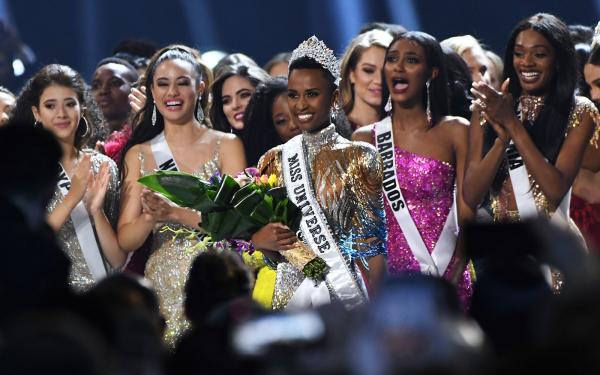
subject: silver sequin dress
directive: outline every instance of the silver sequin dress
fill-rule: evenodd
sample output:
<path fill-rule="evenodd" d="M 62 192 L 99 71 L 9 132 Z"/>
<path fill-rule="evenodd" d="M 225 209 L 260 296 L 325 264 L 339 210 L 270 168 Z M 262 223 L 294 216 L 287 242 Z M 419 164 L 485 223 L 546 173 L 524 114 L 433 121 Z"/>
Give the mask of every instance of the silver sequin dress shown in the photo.
<path fill-rule="evenodd" d="M 70 216 L 65 223 L 56 234 L 57 240 L 60 246 L 69 258 L 71 262 L 71 268 L 69 276 L 69 284 L 75 291 L 80 292 L 86 291 L 94 285 L 94 280 L 83 255 L 72 220 Z M 108 163 L 110 176 L 108 188 L 105 198 L 104 211 L 111 225 L 115 228 L 118 219 L 119 201 L 120 192 L 119 183 L 119 174 L 118 169 L 114 161 L 108 157 L 99 153 L 94 152 L 91 159 L 93 171 L 97 174 L 103 161 Z M 63 201 L 64 197 L 59 188 L 56 188 L 53 196 L 47 207 L 47 213 L 49 214 Z M 108 263 L 102 254 L 107 272 L 110 273 L 113 271 Z M 100 242 L 97 247 L 101 249 Z"/>

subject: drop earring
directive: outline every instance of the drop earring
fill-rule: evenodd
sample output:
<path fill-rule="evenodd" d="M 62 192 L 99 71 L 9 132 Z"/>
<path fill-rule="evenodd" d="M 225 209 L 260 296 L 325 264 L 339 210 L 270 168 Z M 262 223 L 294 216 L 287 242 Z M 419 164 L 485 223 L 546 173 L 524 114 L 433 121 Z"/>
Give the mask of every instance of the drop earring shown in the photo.
<path fill-rule="evenodd" d="M 202 96 L 201 95 L 198 97 L 197 104 L 196 114 L 196 118 L 199 122 L 203 122 L 204 118 L 204 113 L 202 107 L 201 100 Z"/>
<path fill-rule="evenodd" d="M 391 113 L 392 109 L 392 106 L 391 95 L 390 95 L 384 107 L 384 111 L 387 113 Z"/>
<path fill-rule="evenodd" d="M 430 97 L 430 88 L 431 80 L 428 80 L 426 83 L 426 92 L 427 98 L 426 113 L 427 121 L 430 127 L 432 124 L 431 106 Z"/>
<path fill-rule="evenodd" d="M 154 102 L 153 107 L 151 121 L 153 126 L 157 125 L 156 124 L 157 118 L 156 110 L 156 106 Z"/>

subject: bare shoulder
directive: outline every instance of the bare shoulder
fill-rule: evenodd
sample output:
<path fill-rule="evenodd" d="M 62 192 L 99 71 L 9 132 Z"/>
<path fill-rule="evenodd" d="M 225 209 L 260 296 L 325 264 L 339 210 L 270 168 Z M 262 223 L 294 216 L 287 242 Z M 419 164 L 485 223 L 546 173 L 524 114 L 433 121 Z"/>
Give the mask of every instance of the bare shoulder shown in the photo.
<path fill-rule="evenodd" d="M 455 137 L 461 137 L 459 138 L 467 137 L 470 124 L 468 120 L 462 117 L 456 116 L 444 116 L 439 122 L 437 126 L 441 132 L 448 136 Z"/>
<path fill-rule="evenodd" d="M 374 128 L 374 124 L 369 124 L 371 125 L 364 126 L 357 129 L 356 129 L 352 135 L 352 140 L 355 141 L 361 141 L 365 142 L 370 143 L 372 144 L 373 140 L 373 136 L 372 136 Z"/>
<path fill-rule="evenodd" d="M 220 142 L 221 148 L 227 151 L 233 151 L 237 149 L 243 152 L 243 145 L 240 138 L 235 135 L 236 134 L 227 133 L 212 129 L 208 129 L 215 141 Z"/>

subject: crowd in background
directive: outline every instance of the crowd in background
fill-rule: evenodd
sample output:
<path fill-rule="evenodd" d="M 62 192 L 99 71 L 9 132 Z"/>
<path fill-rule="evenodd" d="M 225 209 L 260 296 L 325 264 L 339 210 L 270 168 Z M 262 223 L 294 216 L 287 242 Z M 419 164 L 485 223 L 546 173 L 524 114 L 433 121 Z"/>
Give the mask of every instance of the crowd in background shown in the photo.
<path fill-rule="evenodd" d="M 599 350 L 600 272 L 596 258 L 600 245 L 600 113 L 600 37 L 591 27 L 565 24 L 552 15 L 538 14 L 521 21 L 509 38 L 503 58 L 472 35 L 457 36 L 438 42 L 433 35 L 376 22 L 364 26 L 333 65 L 316 37 L 276 55 L 262 67 L 243 53 L 226 54 L 214 67 L 206 65 L 200 51 L 184 45 L 157 47 L 141 41 L 125 41 L 97 64 L 93 77 L 84 77 L 68 66 L 51 63 L 35 74 L 16 95 L 0 86 L 0 171 L 0 221 L 2 262 L 0 273 L 0 373 L 163 374 L 222 373 L 410 374 L 553 373 L 593 373 L 600 364 L 596 359 Z M 349 268 L 365 300 L 351 307 L 328 280 L 322 284 L 331 301 L 294 310 L 294 291 L 317 287 L 318 282 L 297 275 L 294 261 L 316 251 L 281 223 L 269 223 L 248 239 L 249 249 L 200 248 L 202 213 L 170 202 L 139 184 L 138 179 L 157 170 L 178 170 L 208 180 L 217 175 L 235 175 L 252 166 L 285 184 L 285 146 L 299 139 L 307 153 L 319 205 Z M 434 256 L 433 265 L 421 260 L 396 213 L 395 201 L 386 185 L 392 167 L 425 249 L 434 255 L 453 215 L 457 234 L 443 268 Z M 522 165 L 539 219 L 526 220 L 513 174 Z M 391 130 L 392 157 L 385 158 L 385 121 Z M 160 147 L 166 147 L 168 157 L 160 159 Z"/>

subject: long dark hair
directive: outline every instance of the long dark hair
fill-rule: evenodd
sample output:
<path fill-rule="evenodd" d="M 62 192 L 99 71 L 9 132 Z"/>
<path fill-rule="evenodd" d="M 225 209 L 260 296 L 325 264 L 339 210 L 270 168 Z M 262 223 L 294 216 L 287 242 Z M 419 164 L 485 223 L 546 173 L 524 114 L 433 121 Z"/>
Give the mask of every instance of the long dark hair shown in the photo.
<path fill-rule="evenodd" d="M 554 163 L 562 145 L 568 124 L 569 116 L 574 104 L 574 96 L 577 83 L 577 60 L 575 50 L 567 26 L 558 18 L 550 14 L 539 13 L 521 21 L 512 32 L 507 45 L 504 60 L 504 78 L 510 78 L 509 91 L 515 99 L 519 99 L 522 89 L 513 62 L 514 45 L 519 34 L 526 30 L 533 30 L 541 34 L 554 47 L 555 57 L 555 70 L 553 78 L 548 87 L 544 105 L 538 117 L 532 125 L 525 127 L 536 146 L 549 162 Z M 487 126 L 485 130 L 485 153 L 492 147 L 496 135 L 491 126 Z M 495 191 L 499 190 L 508 172 L 505 166 L 499 169 L 492 187 Z"/>
<path fill-rule="evenodd" d="M 258 85 L 245 111 L 244 118 L 244 128 L 240 133 L 240 137 L 244 145 L 245 152 L 248 165 L 255 166 L 262 155 L 270 149 L 282 143 L 282 141 L 275 129 L 275 125 L 273 122 L 273 105 L 276 99 L 287 92 L 287 77 L 274 77 Z"/>
<path fill-rule="evenodd" d="M 156 123 L 152 125 L 152 115 L 154 108 L 154 100 L 151 89 L 156 68 L 159 65 L 164 61 L 177 59 L 191 63 L 196 73 L 196 83 L 199 85 L 203 78 L 202 69 L 193 50 L 185 46 L 179 45 L 174 45 L 163 48 L 155 53 L 151 59 L 147 68 L 144 83 L 147 89 L 146 94 L 146 101 L 144 106 L 133 118 L 134 129 L 131 137 L 123 149 L 121 156 L 120 169 L 124 175 L 128 172 L 124 170 L 124 157 L 129 149 L 134 146 L 145 142 L 154 138 L 164 130 L 164 119 L 160 111 L 156 110 Z M 197 109 L 198 103 L 196 103 L 195 114 Z"/>
<path fill-rule="evenodd" d="M 17 98 L 15 107 L 12 113 L 12 119 L 19 123 L 34 125 L 35 118 L 32 112 L 32 106 L 40 108 L 40 98 L 45 89 L 52 85 L 56 85 L 72 89 L 76 93 L 81 109 L 81 118 L 76 131 L 74 143 L 75 148 L 79 150 L 85 147 L 93 148 L 97 140 L 102 140 L 107 134 L 106 127 L 100 112 L 88 86 L 80 74 L 70 67 L 65 65 L 52 64 L 44 67 L 28 80 Z"/>
<path fill-rule="evenodd" d="M 212 104 L 210 110 L 210 118 L 214 129 L 225 132 L 232 132 L 238 136 L 241 132 L 231 127 L 223 111 L 222 90 L 224 82 L 229 78 L 235 76 L 239 76 L 247 79 L 253 87 L 257 87 L 261 83 L 269 79 L 269 76 L 261 67 L 240 63 L 222 68 L 216 77 L 211 87 Z"/>
<path fill-rule="evenodd" d="M 432 36 L 426 33 L 417 31 L 411 31 L 396 36 L 392 41 L 386 51 L 386 58 L 382 75 L 382 91 L 381 118 L 386 117 L 385 105 L 390 95 L 390 92 L 385 79 L 385 66 L 390 48 L 399 40 L 405 40 L 414 41 L 424 49 L 425 57 L 430 73 L 434 67 L 438 69 L 437 77 L 431 79 L 429 97 L 431 114 L 432 126 L 438 123 L 440 119 L 449 114 L 449 100 L 447 72 L 445 62 L 445 56 L 438 41 Z M 422 102 L 423 108 L 427 108 L 427 92 L 423 89 Z"/>

